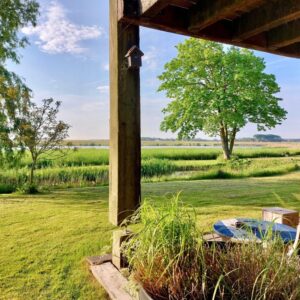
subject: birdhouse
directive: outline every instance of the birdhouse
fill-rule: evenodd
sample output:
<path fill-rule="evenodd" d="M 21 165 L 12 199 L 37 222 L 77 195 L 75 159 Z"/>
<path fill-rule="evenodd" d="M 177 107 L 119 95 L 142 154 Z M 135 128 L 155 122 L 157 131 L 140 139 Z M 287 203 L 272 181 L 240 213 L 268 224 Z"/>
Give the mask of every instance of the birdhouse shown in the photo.
<path fill-rule="evenodd" d="M 125 57 L 127 60 L 127 65 L 128 69 L 137 69 L 141 67 L 142 65 L 142 56 L 144 56 L 144 53 L 136 46 L 132 46 L 134 47 L 131 47 L 125 56 Z"/>

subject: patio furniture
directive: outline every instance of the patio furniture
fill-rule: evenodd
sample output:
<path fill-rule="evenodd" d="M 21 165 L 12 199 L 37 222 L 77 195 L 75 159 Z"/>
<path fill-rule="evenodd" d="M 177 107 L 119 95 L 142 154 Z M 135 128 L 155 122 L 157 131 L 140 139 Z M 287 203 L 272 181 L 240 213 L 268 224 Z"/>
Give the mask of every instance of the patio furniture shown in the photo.
<path fill-rule="evenodd" d="M 280 236 L 285 243 L 293 242 L 297 240 L 297 230 L 294 228 L 284 224 L 280 224 L 272 222 L 266 221 L 261 221 L 253 219 L 243 218 L 238 218 L 234 219 L 221 220 L 215 223 L 213 227 L 216 233 L 228 239 L 233 242 L 262 242 L 264 238 L 270 233 L 273 237 Z M 298 231 L 300 230 L 298 227 Z"/>
<path fill-rule="evenodd" d="M 299 212 L 297 211 L 279 207 L 270 207 L 268 208 L 263 208 L 262 213 L 262 219 L 265 221 L 269 221 L 288 225 L 292 227 L 297 227 L 299 223 Z"/>

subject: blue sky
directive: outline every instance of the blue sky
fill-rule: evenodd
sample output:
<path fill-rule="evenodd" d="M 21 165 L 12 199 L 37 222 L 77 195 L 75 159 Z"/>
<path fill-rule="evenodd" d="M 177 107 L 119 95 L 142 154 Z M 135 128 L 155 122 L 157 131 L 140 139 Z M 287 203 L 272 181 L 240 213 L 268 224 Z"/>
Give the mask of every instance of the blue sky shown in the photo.
<path fill-rule="evenodd" d="M 109 118 L 109 71 L 108 58 L 109 36 L 109 17 L 108 0 L 58 0 L 54 1 L 40 0 L 41 8 L 41 14 L 37 28 L 26 28 L 21 31 L 27 35 L 31 43 L 25 50 L 20 51 L 22 58 L 20 66 L 8 62 L 8 67 L 23 77 L 34 92 L 34 100 L 38 102 L 45 98 L 52 97 L 63 102 L 60 117 L 71 124 L 70 138 L 77 139 L 108 138 L 109 134 L 108 126 Z M 142 103 L 142 136 L 169 137 L 175 137 L 174 133 L 160 133 L 159 126 L 163 117 L 161 110 L 170 101 L 161 93 L 157 93 L 158 82 L 157 77 L 162 71 L 165 63 L 176 55 L 175 45 L 184 40 L 183 36 L 142 28 L 141 33 L 141 48 L 145 54 L 141 71 Z M 300 137 L 300 60 L 256 52 L 256 54 L 265 58 L 267 65 L 267 72 L 275 74 L 281 89 L 280 95 L 283 99 L 282 105 L 288 112 L 288 119 L 279 127 L 275 128 L 271 132 L 287 138 Z M 251 136 L 256 133 L 256 126 L 249 125 L 239 133 L 239 137 Z M 205 137 L 200 132 L 198 137 Z"/>

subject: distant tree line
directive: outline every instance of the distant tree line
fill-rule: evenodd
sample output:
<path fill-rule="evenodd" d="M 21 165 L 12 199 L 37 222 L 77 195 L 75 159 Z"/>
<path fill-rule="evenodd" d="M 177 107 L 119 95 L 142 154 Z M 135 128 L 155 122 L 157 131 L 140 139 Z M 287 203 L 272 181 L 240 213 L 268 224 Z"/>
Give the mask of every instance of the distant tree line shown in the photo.
<path fill-rule="evenodd" d="M 254 135 L 254 137 L 255 142 L 256 141 L 263 142 L 281 142 L 285 140 L 280 136 L 278 135 L 269 134 L 258 134 Z"/>

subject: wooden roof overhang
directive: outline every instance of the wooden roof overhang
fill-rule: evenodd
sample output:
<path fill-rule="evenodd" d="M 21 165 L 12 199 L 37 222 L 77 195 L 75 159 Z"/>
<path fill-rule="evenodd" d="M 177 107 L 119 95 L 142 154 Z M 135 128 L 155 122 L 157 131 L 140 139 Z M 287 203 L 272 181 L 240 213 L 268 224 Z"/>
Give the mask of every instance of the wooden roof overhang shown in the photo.
<path fill-rule="evenodd" d="M 119 21 L 185 35 L 229 44 L 296 58 L 300 58 L 300 0 L 117 0 L 121 6 L 118 10 L 119 16 Z"/>

